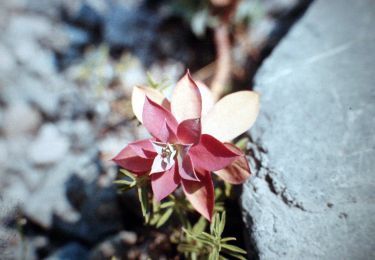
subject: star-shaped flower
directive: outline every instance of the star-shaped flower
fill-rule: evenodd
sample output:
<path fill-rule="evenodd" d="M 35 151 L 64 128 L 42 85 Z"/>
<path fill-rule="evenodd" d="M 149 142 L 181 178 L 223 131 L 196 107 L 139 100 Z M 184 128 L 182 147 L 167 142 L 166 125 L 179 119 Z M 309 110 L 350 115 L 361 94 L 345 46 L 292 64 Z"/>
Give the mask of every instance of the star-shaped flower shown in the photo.
<path fill-rule="evenodd" d="M 194 82 L 188 71 L 174 88 L 170 102 L 159 92 L 153 89 L 144 87 L 135 87 L 133 91 L 132 102 L 134 112 L 153 138 L 137 141 L 129 144 L 113 159 L 118 165 L 135 174 L 139 175 L 150 174 L 151 184 L 155 198 L 159 201 L 165 198 L 181 185 L 186 196 L 196 210 L 209 220 L 211 220 L 214 204 L 214 189 L 210 172 L 214 172 L 227 181 L 234 184 L 242 183 L 251 174 L 244 154 L 237 147 L 225 141 L 229 141 L 247 130 L 255 120 L 259 109 L 258 95 L 250 91 L 242 91 L 227 96 L 214 105 L 213 99 L 207 87 L 202 84 Z"/>

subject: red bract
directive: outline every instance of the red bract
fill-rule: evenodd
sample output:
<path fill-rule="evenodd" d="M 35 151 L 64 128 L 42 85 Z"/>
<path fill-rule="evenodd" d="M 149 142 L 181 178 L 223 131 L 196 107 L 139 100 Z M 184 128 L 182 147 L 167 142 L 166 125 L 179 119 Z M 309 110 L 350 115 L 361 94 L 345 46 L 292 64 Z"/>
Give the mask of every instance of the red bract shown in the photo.
<path fill-rule="evenodd" d="M 253 100 L 249 100 L 249 92 L 252 99 L 254 95 L 258 98 L 254 92 L 245 91 L 234 96 L 229 95 L 220 101 L 211 108 L 214 102 L 210 98 L 210 91 L 203 85 L 194 83 L 188 71 L 183 78 L 178 82 L 172 94 L 171 103 L 154 89 L 142 87 L 134 87 L 132 102 L 134 113 L 152 136 L 152 138 L 131 143 L 127 146 L 113 159 L 118 165 L 135 174 L 139 175 L 150 174 L 151 184 L 155 198 L 159 201 L 169 195 L 181 184 L 187 198 L 196 210 L 209 220 L 211 220 L 214 204 L 214 193 L 211 172 L 215 172 L 225 180 L 235 184 L 241 183 L 248 177 L 250 173 L 246 158 L 242 152 L 229 143 L 223 143 L 246 131 L 255 119 L 258 107 L 256 102 L 256 107 L 253 113 L 254 102 L 250 105 L 252 109 L 245 112 L 253 114 L 251 120 L 242 118 L 240 123 L 232 119 L 228 122 L 220 123 L 222 119 L 220 115 L 233 117 L 233 115 L 249 107 L 246 103 Z M 217 126 L 221 128 L 218 132 Z M 228 104 L 233 102 L 237 104 Z M 228 126 L 227 123 L 233 124 Z"/>

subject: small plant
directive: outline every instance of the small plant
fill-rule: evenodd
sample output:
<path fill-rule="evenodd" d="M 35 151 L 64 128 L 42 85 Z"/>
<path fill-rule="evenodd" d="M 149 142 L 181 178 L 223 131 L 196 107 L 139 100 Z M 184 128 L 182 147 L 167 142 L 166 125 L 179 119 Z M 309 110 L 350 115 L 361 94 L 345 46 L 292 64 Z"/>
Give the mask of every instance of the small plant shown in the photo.
<path fill-rule="evenodd" d="M 183 230 L 175 241 L 178 245 L 178 250 L 186 256 L 192 259 L 199 259 L 207 255 L 211 259 L 225 259 L 224 255 L 228 255 L 239 259 L 243 259 L 244 250 L 227 243 L 235 238 L 221 238 L 225 223 L 225 211 L 219 199 L 223 194 L 229 196 L 231 189 L 231 184 L 242 184 L 250 175 L 250 169 L 244 153 L 235 145 L 229 142 L 247 130 L 254 122 L 257 116 L 259 108 L 259 99 L 257 93 L 250 91 L 242 91 L 228 95 L 215 104 L 208 88 L 201 83 L 196 83 L 187 72 L 183 78 L 179 81 L 173 91 L 171 101 L 164 97 L 154 81 L 149 82 L 153 87 L 135 87 L 132 96 L 132 106 L 135 115 L 151 134 L 152 138 L 131 142 L 112 160 L 121 167 L 122 178 L 116 181 L 120 191 L 126 191 L 133 188 L 137 188 L 145 223 L 159 228 L 167 222 L 173 214 L 180 220 Z M 225 190 L 215 189 L 212 174 L 213 173 L 225 181 Z M 198 222 L 193 225 L 187 217 L 195 211 L 199 212 L 202 216 Z M 205 233 L 206 221 L 211 222 L 210 233 Z"/>
<path fill-rule="evenodd" d="M 183 229 L 189 239 L 182 243 L 178 245 L 178 250 L 188 255 L 192 259 L 197 259 L 198 255 L 201 256 L 208 256 L 208 259 L 226 259 L 225 255 L 226 256 L 230 256 L 237 259 L 247 259 L 243 256 L 247 254 L 247 252 L 240 248 L 234 245 L 228 244 L 228 242 L 237 240 L 233 237 L 228 237 L 222 238 L 222 234 L 224 230 L 225 226 L 226 218 L 226 213 L 224 212 L 220 214 L 216 213 L 214 216 L 213 220 L 210 225 L 210 233 L 204 232 L 205 226 L 202 221 L 198 221 L 197 223 L 191 230 Z"/>

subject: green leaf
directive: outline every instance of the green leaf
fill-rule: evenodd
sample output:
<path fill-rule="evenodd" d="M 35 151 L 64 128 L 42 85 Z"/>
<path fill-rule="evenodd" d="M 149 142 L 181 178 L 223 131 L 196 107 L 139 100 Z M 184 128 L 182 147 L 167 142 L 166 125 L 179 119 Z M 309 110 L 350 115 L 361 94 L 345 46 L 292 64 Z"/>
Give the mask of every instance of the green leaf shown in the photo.
<path fill-rule="evenodd" d="M 166 210 L 160 218 L 157 223 L 156 226 L 158 228 L 166 223 L 167 220 L 169 219 L 173 212 L 173 208 L 170 208 Z"/>
<path fill-rule="evenodd" d="M 141 204 L 142 214 L 145 219 L 146 224 L 147 223 L 149 222 L 150 214 L 150 205 L 148 195 L 148 190 L 147 186 L 141 186 L 139 187 L 138 188 L 138 193 L 139 199 Z"/>
<path fill-rule="evenodd" d="M 227 252 L 226 254 L 227 254 L 237 259 L 243 260 L 247 260 L 246 259 L 243 255 L 236 253 Z"/>
<path fill-rule="evenodd" d="M 212 246 L 214 246 L 214 237 L 204 232 L 198 235 L 195 235 L 190 232 L 184 228 L 183 229 L 183 230 L 187 235 L 189 237 L 203 243 L 208 244 Z"/>
<path fill-rule="evenodd" d="M 215 237 L 205 232 L 202 232 L 199 236 L 205 237 L 212 240 L 213 242 L 215 239 Z"/>
<path fill-rule="evenodd" d="M 176 204 L 175 203 L 174 201 L 169 201 L 162 203 L 160 206 L 160 208 L 164 209 L 165 208 L 172 207 Z"/>
<path fill-rule="evenodd" d="M 220 246 L 224 249 L 225 249 L 230 252 L 234 252 L 242 254 L 247 254 L 247 252 L 239 247 L 232 245 L 227 244 L 223 244 Z"/>
<path fill-rule="evenodd" d="M 215 236 L 219 236 L 220 234 L 218 233 L 220 224 L 220 216 L 217 212 L 214 216 L 214 220 L 212 224 L 213 224 L 212 227 L 213 225 L 212 229 L 213 229 L 211 232 L 211 234 L 215 234 Z"/>
<path fill-rule="evenodd" d="M 198 249 L 195 245 L 186 244 L 182 243 L 183 244 L 179 244 L 177 248 L 178 251 L 183 253 L 190 252 L 188 253 L 197 252 L 199 251 L 199 247 Z"/>
<path fill-rule="evenodd" d="M 131 186 L 136 184 L 135 183 L 134 181 L 122 180 L 116 180 L 112 182 L 115 184 L 119 184 Z"/>
<path fill-rule="evenodd" d="M 234 237 L 228 237 L 221 239 L 221 242 L 224 243 L 230 241 L 236 241 L 236 238 Z"/>
<path fill-rule="evenodd" d="M 135 180 L 136 177 L 131 173 L 128 171 L 124 169 L 120 169 L 120 173 L 121 173 L 127 177 L 128 177 L 133 180 Z"/>
<path fill-rule="evenodd" d="M 227 182 L 224 182 L 225 191 L 224 192 L 225 196 L 228 198 L 231 196 L 233 185 Z"/>
<path fill-rule="evenodd" d="M 224 211 L 221 216 L 221 220 L 218 226 L 218 231 L 217 229 L 218 236 L 222 236 L 221 235 L 223 232 L 225 227 L 226 221 L 226 212 Z"/>
<path fill-rule="evenodd" d="M 157 223 L 160 219 L 160 214 L 153 214 L 151 220 L 150 218 L 149 224 L 153 226 L 157 224 Z"/>
<path fill-rule="evenodd" d="M 207 225 L 207 223 L 206 219 L 202 216 L 201 216 L 197 223 L 193 226 L 192 231 L 194 234 L 198 234 L 202 233 L 205 229 Z"/>
<path fill-rule="evenodd" d="M 249 142 L 249 138 L 245 136 L 245 137 L 242 138 L 235 143 L 235 147 L 236 146 L 243 151 L 245 151 L 247 149 L 247 145 Z"/>
<path fill-rule="evenodd" d="M 121 192 L 126 192 L 132 189 L 133 188 L 135 187 L 127 186 L 120 186 L 122 187 L 118 188 L 118 190 L 121 194 Z"/>
<path fill-rule="evenodd" d="M 210 225 L 210 233 L 213 234 L 214 234 L 215 225 L 217 213 L 215 213 L 215 215 L 213 217 L 212 221 Z"/>
<path fill-rule="evenodd" d="M 210 246 L 210 247 L 214 247 L 215 246 L 215 242 L 211 239 L 202 237 L 195 237 L 194 239 L 199 242 Z"/>
<path fill-rule="evenodd" d="M 215 247 L 210 254 L 209 257 L 210 260 L 218 260 L 219 258 L 219 253 Z"/>

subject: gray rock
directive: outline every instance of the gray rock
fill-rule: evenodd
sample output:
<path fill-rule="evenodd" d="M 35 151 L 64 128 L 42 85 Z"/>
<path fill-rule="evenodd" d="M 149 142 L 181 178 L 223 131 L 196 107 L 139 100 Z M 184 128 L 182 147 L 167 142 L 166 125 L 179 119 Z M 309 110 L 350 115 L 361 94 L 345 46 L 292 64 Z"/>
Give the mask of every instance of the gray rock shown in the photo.
<path fill-rule="evenodd" d="M 121 231 L 114 236 L 107 239 L 98 245 L 91 251 L 89 259 L 93 260 L 100 259 L 107 259 L 115 256 L 120 259 L 129 259 L 129 253 L 130 249 L 134 248 L 137 241 L 137 234 L 133 232 L 129 231 Z"/>
<path fill-rule="evenodd" d="M 86 155 L 72 154 L 68 154 L 55 165 L 44 172 L 44 179 L 42 184 L 28 196 L 20 206 L 22 211 L 28 219 L 30 219 L 35 223 L 44 228 L 48 229 L 52 227 L 55 218 L 58 218 L 62 221 L 69 223 L 74 223 L 80 219 L 80 214 L 72 206 L 65 194 L 65 186 L 67 181 L 72 178 L 73 174 L 76 173 L 81 177 L 89 179 L 98 175 L 98 169 L 93 162 L 93 158 Z M 21 190 L 16 193 L 19 193 Z"/>
<path fill-rule="evenodd" d="M 67 221 L 59 216 L 54 216 L 53 221 L 53 228 L 57 231 L 67 236 L 79 238 L 81 240 L 92 245 L 95 244 L 103 239 L 109 234 L 113 233 L 122 229 L 123 225 L 124 216 L 119 203 L 116 188 L 108 182 L 105 186 L 101 185 L 101 177 L 93 182 L 87 182 L 78 176 L 72 175 L 65 183 L 66 193 L 66 197 L 73 208 L 80 213 L 80 218 L 75 221 Z M 128 219 L 131 214 L 127 214 Z"/>
<path fill-rule="evenodd" d="M 29 134 L 37 129 L 41 123 L 41 117 L 39 113 L 29 105 L 27 103 L 20 101 L 12 103 L 8 106 L 4 113 L 3 123 L 4 133 L 9 137 L 13 137 L 26 134 Z"/>
<path fill-rule="evenodd" d="M 38 165 L 43 165 L 55 163 L 61 160 L 67 153 L 69 149 L 69 140 L 64 136 L 59 133 L 58 129 L 54 125 L 50 124 L 45 124 L 41 129 L 39 134 L 37 138 L 30 147 L 29 154 L 30 158 L 32 162 Z"/>
<path fill-rule="evenodd" d="M 71 242 L 59 249 L 46 259 L 49 260 L 70 260 L 81 259 L 83 260 L 88 259 L 88 250 L 80 244 L 76 242 Z"/>
<path fill-rule="evenodd" d="M 375 197 L 374 193 L 375 143 L 374 129 L 375 125 L 375 50 L 373 29 L 375 25 L 375 6 L 372 0 L 359 1 L 339 0 L 325 1 L 315 1 L 305 15 L 265 62 L 256 78 L 255 90 L 260 92 L 262 105 L 260 116 L 250 133 L 257 146 L 259 155 L 253 168 L 255 175 L 244 187 L 242 202 L 245 218 L 249 227 L 249 234 L 260 259 L 375 259 Z"/>
<path fill-rule="evenodd" d="M 91 124 L 86 120 L 80 120 L 73 121 L 67 120 L 61 120 L 58 124 L 58 126 L 61 132 L 67 135 L 72 141 L 72 148 L 76 150 L 82 150 L 90 148 L 95 141 L 95 130 Z"/>

